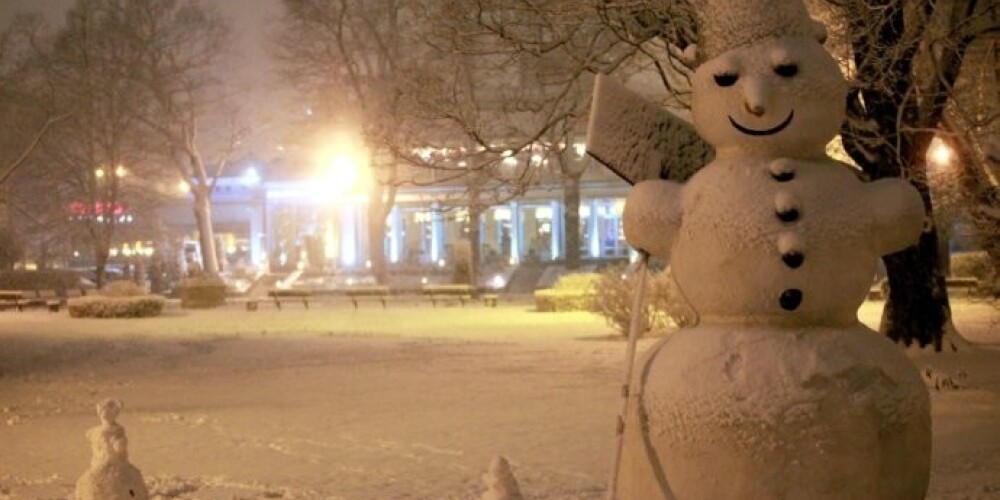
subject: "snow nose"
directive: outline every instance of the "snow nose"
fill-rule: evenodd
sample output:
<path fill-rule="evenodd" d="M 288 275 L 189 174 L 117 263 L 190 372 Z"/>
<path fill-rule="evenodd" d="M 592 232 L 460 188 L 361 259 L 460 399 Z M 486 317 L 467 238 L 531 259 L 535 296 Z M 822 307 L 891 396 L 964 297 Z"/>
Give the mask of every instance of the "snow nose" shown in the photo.
<path fill-rule="evenodd" d="M 744 102 L 745 111 L 756 117 L 761 117 L 766 113 L 769 96 L 769 91 L 766 84 L 760 78 L 746 78 L 743 86 Z"/>
<path fill-rule="evenodd" d="M 743 104 L 747 112 L 757 117 L 761 116 L 765 113 L 765 109 L 762 105 L 758 104 L 753 104 L 748 101 Z"/>

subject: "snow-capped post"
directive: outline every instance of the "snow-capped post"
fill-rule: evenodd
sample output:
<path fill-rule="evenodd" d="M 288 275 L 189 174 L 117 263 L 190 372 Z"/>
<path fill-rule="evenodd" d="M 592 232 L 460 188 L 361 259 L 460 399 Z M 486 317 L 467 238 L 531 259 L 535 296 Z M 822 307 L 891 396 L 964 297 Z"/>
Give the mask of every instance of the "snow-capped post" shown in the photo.
<path fill-rule="evenodd" d="M 699 39 L 684 52 L 697 67 L 692 78 L 692 115 L 697 133 L 714 148 L 715 157 L 683 184 L 665 180 L 640 181 L 629 194 L 623 215 L 625 235 L 630 245 L 670 262 L 676 283 L 699 315 L 699 325 L 677 331 L 650 348 L 633 380 L 618 481 L 610 495 L 620 500 L 805 498 L 812 499 L 924 499 L 931 465 L 929 395 L 916 368 L 892 342 L 857 322 L 857 311 L 868 291 L 879 257 L 908 247 L 919 239 L 925 216 L 920 196 L 910 184 L 895 178 L 863 183 L 852 168 L 826 156 L 825 148 L 843 123 L 847 85 L 833 57 L 823 47 L 825 27 L 809 17 L 801 0 L 706 0 L 696 3 Z M 661 159 L 667 167 L 672 157 L 662 151 L 663 119 L 642 105 L 633 123 L 601 106 L 623 101 L 595 96 L 589 139 L 614 116 L 627 130 L 629 144 L 598 144 L 607 162 Z M 620 174 L 636 165 L 617 165 Z"/>
<path fill-rule="evenodd" d="M 149 495 L 141 472 L 128 461 L 127 440 L 124 427 L 117 423 L 117 417 L 123 408 L 123 403 L 116 399 L 106 399 L 96 404 L 96 410 L 101 424 L 88 430 L 85 435 L 91 444 L 92 456 L 90 467 L 77 481 L 75 489 L 75 500 L 149 500 Z"/>
<path fill-rule="evenodd" d="M 508 461 L 502 456 L 498 455 L 494 457 L 488 470 L 482 477 L 487 489 L 479 500 L 523 500 L 518 483 L 512 473 Z"/>

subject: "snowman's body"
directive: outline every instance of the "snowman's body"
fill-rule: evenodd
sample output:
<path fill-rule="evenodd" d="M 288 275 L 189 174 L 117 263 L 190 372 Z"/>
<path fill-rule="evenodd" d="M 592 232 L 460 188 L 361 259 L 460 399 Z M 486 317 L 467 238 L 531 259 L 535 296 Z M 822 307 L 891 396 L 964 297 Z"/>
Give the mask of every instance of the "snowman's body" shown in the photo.
<path fill-rule="evenodd" d="M 97 404 L 97 412 L 102 424 L 87 431 L 86 436 L 91 443 L 92 453 L 90 468 L 77 480 L 74 496 L 75 500 L 148 500 L 150 497 L 140 470 L 128 461 L 128 442 L 124 427 L 117 423 L 116 419 L 123 406 L 119 400 L 108 399 Z"/>
<path fill-rule="evenodd" d="M 920 499 L 925 495 L 929 475 L 930 421 L 928 394 L 916 370 L 897 347 L 859 323 L 855 314 L 872 282 L 879 257 L 915 243 L 923 223 L 923 205 L 916 191 L 902 180 L 863 183 L 852 169 L 825 156 L 825 147 L 842 122 L 844 82 L 833 60 L 815 40 L 783 25 L 793 36 L 766 37 L 723 53 L 701 64 L 693 77 L 693 115 L 698 132 L 716 148 L 717 156 L 685 185 L 664 181 L 641 182 L 628 197 L 624 216 L 626 236 L 633 246 L 669 259 L 677 284 L 699 315 L 699 326 L 680 330 L 651 349 L 636 372 L 617 492 L 619 500 L 695 499 Z"/>

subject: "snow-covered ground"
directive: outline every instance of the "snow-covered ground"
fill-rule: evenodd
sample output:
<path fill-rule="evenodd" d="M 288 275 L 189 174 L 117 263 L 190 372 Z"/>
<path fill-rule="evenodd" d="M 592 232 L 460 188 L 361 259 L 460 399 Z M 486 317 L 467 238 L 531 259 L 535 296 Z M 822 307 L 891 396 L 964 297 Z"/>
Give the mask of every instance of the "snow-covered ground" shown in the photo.
<path fill-rule="evenodd" d="M 125 410 L 120 418 L 130 437 L 130 460 L 142 470 L 155 498 L 251 498 L 440 499 L 477 497 L 484 489 L 481 477 L 496 454 L 507 456 L 527 498 L 599 499 L 609 471 L 625 346 L 597 316 L 585 313 L 534 313 L 525 301 L 492 309 L 479 306 L 435 308 L 419 303 L 393 304 L 385 311 L 371 303 L 354 312 L 347 304 L 330 304 L 305 311 L 291 304 L 282 311 L 247 312 L 234 307 L 200 312 L 169 311 L 165 317 L 145 320 L 77 320 L 47 312 L 0 313 L 0 499 L 67 498 L 91 455 L 82 433 L 97 423 L 93 404 L 106 396 L 124 399 Z M 954 377 L 964 389 L 933 391 L 934 453 L 931 499 L 1000 499 L 1000 324 L 1000 314 L 988 304 L 954 303 L 956 326 L 976 347 L 963 353 L 914 354 L 917 364 Z M 859 315 L 868 325 L 877 322 L 880 303 L 867 303 Z"/>

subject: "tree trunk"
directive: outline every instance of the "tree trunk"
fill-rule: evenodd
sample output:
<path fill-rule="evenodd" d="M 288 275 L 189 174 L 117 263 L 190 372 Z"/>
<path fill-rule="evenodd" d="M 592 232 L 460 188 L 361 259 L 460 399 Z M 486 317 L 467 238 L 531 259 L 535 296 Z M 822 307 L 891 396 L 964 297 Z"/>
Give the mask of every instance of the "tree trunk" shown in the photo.
<path fill-rule="evenodd" d="M 475 203 L 469 207 L 469 227 L 468 238 L 470 247 L 469 252 L 468 277 L 468 283 L 475 291 L 473 296 L 478 297 L 479 270 L 481 254 L 481 242 L 480 219 L 483 210 Z"/>
<path fill-rule="evenodd" d="M 106 268 L 109 258 L 109 246 L 101 242 L 96 243 L 94 248 L 95 252 L 95 286 L 99 289 L 103 288 L 105 282 Z"/>
<path fill-rule="evenodd" d="M 218 263 L 213 226 L 212 226 L 211 203 L 207 191 L 208 187 L 198 186 L 191 190 L 194 194 L 194 214 L 198 230 L 203 272 L 211 276 L 218 276 L 220 271 Z"/>
<path fill-rule="evenodd" d="M 564 209 L 563 215 L 565 267 L 569 270 L 578 269 L 581 265 L 580 217 L 579 213 L 581 198 L 580 183 L 583 171 L 576 173 L 565 174 L 563 199 Z"/>
<path fill-rule="evenodd" d="M 922 234 L 917 245 L 884 257 L 890 288 L 878 331 L 894 341 L 909 346 L 915 341 L 922 347 L 932 343 L 937 351 L 941 351 L 943 330 L 951 318 L 951 311 L 946 290 L 945 279 L 938 264 L 938 240 L 936 231 L 932 230 Z"/>

